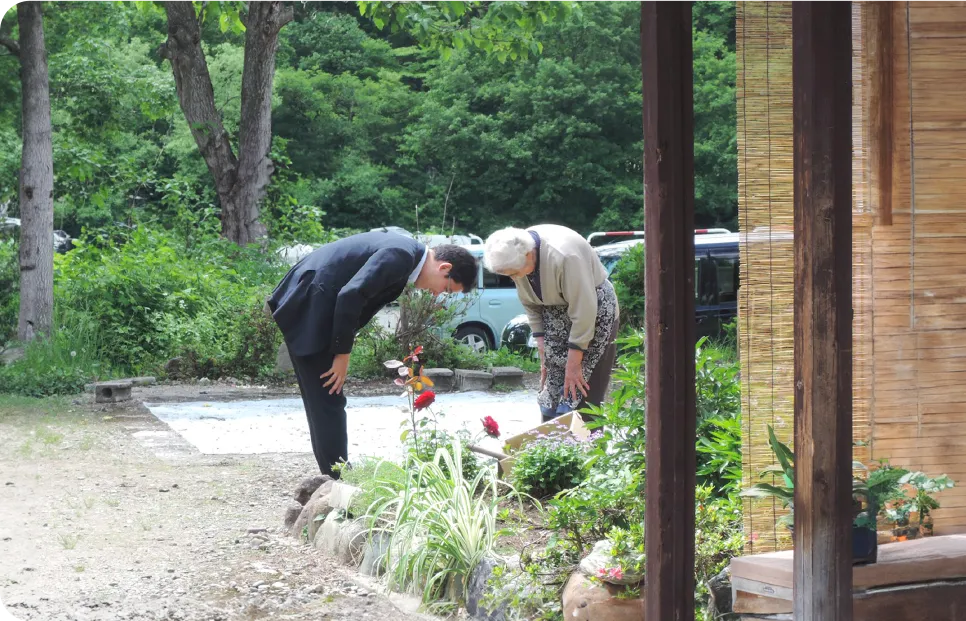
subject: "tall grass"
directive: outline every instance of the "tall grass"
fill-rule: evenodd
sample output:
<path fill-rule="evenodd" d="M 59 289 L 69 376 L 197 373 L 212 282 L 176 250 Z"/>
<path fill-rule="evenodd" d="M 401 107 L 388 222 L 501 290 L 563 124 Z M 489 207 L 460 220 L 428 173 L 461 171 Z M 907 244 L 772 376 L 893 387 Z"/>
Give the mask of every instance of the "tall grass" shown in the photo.
<path fill-rule="evenodd" d="M 0 368 L 0 392 L 36 397 L 43 397 L 60 394 L 72 394 L 82 392 L 85 383 L 110 375 L 111 369 L 104 356 L 99 324 L 82 314 L 56 312 L 54 323 L 56 327 L 51 338 L 39 338 L 25 345 L 23 358 L 8 366 Z"/>
<path fill-rule="evenodd" d="M 498 528 L 497 517 L 500 501 L 508 496 L 519 497 L 513 489 L 498 480 L 493 469 L 483 467 L 471 481 L 463 478 L 462 449 L 459 440 L 454 439 L 452 445 L 438 449 L 431 462 L 411 462 L 401 483 L 397 476 L 380 479 L 384 498 L 373 503 L 368 512 L 373 531 L 388 533 L 390 538 L 385 565 L 388 569 L 389 587 L 420 594 L 424 603 L 436 609 L 458 606 L 462 602 L 471 572 L 493 549 L 496 538 L 503 532 Z"/>

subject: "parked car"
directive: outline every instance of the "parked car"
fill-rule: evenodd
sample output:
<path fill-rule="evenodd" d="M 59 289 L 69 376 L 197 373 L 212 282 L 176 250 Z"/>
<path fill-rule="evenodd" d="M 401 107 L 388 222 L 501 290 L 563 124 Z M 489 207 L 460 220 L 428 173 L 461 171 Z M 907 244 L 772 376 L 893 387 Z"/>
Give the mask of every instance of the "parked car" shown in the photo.
<path fill-rule="evenodd" d="M 739 281 L 739 234 L 722 229 L 703 229 L 695 232 L 695 304 L 696 338 L 722 335 L 724 326 L 737 316 L 737 296 Z M 535 339 L 531 336 L 526 314 L 520 314 L 509 321 L 501 332 L 501 344 L 515 351 L 525 351 L 536 347 Z M 635 235 L 633 239 L 597 246 L 596 251 L 610 277 L 621 257 L 632 247 L 643 244 L 644 239 Z M 622 232 L 601 234 L 620 237 Z M 594 233 L 588 239 L 594 238 Z"/>
<path fill-rule="evenodd" d="M 6 217 L 0 219 L 0 239 L 7 238 L 18 238 L 20 233 L 21 221 L 19 218 Z M 72 239 L 65 231 L 59 230 L 53 231 L 53 244 L 55 252 L 60 253 L 65 253 L 73 248 Z"/>

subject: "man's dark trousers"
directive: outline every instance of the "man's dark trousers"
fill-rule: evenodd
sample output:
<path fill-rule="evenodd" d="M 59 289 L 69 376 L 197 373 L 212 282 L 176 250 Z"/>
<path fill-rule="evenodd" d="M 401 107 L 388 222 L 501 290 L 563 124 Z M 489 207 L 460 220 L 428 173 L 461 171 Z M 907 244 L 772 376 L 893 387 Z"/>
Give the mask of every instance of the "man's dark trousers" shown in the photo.
<path fill-rule="evenodd" d="M 308 422 L 312 446 L 320 470 L 324 474 L 338 478 L 338 473 L 333 472 L 332 466 L 347 460 L 347 435 L 346 398 L 344 393 L 329 394 L 330 387 L 322 386 L 327 379 L 319 379 L 322 374 L 331 369 L 334 356 L 326 351 L 304 356 L 290 355 L 300 388 Z"/>

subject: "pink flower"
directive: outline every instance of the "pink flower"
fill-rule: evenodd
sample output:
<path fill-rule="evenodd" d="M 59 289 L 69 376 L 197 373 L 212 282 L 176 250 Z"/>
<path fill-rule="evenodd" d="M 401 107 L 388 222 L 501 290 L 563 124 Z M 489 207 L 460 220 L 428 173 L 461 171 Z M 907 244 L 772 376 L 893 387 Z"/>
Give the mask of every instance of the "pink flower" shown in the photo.
<path fill-rule="evenodd" d="M 414 407 L 416 411 L 422 410 L 430 406 L 435 400 L 435 392 L 428 390 L 417 396 L 414 402 Z"/>
<path fill-rule="evenodd" d="M 623 571 L 618 567 L 610 568 L 609 572 L 611 577 L 619 580 L 623 578 Z"/>

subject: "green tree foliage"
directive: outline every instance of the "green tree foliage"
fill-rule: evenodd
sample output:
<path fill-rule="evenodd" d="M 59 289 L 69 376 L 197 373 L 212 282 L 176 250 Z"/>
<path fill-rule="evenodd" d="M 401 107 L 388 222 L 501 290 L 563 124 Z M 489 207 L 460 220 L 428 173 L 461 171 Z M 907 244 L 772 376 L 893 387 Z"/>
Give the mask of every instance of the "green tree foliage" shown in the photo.
<path fill-rule="evenodd" d="M 264 206 L 268 228 L 279 239 L 322 240 L 321 228 L 363 229 L 394 224 L 415 228 L 418 204 L 421 229 L 455 227 L 484 235 L 507 224 L 557 222 L 582 230 L 637 227 L 642 218 L 639 10 L 634 3 L 496 3 L 389 3 L 366 3 L 362 11 L 342 2 L 296 5 L 296 20 L 281 31 L 273 103 L 273 159 L 276 169 Z M 54 133 L 56 226 L 75 233 L 115 221 L 151 221 L 170 229 L 184 210 L 217 213 L 217 195 L 178 106 L 172 75 L 155 52 L 166 36 L 163 11 L 138 11 L 120 3 L 67 3 L 47 13 Z M 697 2 L 694 11 L 696 213 L 698 224 L 735 226 L 737 194 L 734 2 Z M 208 3 L 202 31 L 217 104 L 227 131 L 237 132 L 244 38 L 236 4 Z M 0 148 L 0 186 L 0 202 L 10 201 L 10 215 L 17 216 L 16 183 L 19 160 L 19 80 L 10 69 L 0 79 Z"/>

